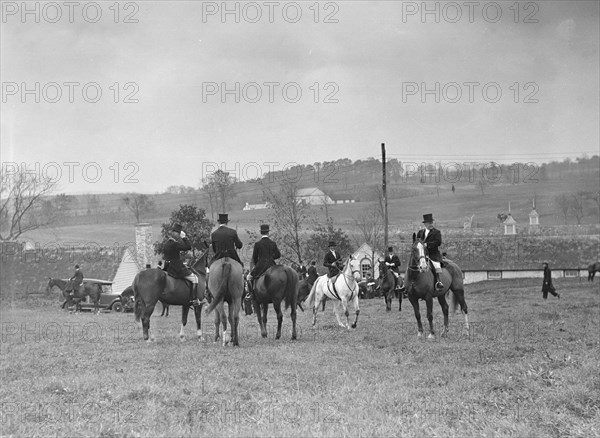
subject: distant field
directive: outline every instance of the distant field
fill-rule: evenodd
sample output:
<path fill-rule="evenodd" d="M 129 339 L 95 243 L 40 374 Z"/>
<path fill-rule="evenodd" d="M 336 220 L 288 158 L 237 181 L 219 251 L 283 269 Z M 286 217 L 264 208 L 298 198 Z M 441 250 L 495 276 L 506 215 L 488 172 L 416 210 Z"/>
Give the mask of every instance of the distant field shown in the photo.
<path fill-rule="evenodd" d="M 273 339 L 275 317 L 272 309 L 269 314 L 269 339 L 261 339 L 255 316 L 241 316 L 240 348 L 225 348 L 213 342 L 213 314 L 203 319 L 205 342 L 194 340 L 191 326 L 185 344 L 178 341 L 180 308 L 172 307 L 169 319 L 153 315 L 151 325 L 158 341 L 148 344 L 141 340 L 141 323 L 134 323 L 132 314 L 69 314 L 58 309 L 59 301 L 45 307 L 25 307 L 25 303 L 4 303 L 0 314 L 2 322 L 1 363 L 2 436 L 48 436 L 119 437 L 178 436 L 331 436 L 356 437 L 411 436 L 505 436 L 592 437 L 600 435 L 599 286 L 559 279 L 555 283 L 563 299 L 541 299 L 539 280 L 485 282 L 467 286 L 466 294 L 471 324 L 469 333 L 462 331 L 463 316 L 452 315 L 450 337 L 417 341 L 413 309 L 405 302 L 400 314 L 395 300 L 392 312 L 386 313 L 381 300 L 362 300 L 358 328 L 350 332 L 337 326 L 329 302 L 325 313 L 318 316 L 317 329 L 312 329 L 310 312 L 298 314 L 299 340 L 290 341 L 288 311 L 284 318 L 283 339 Z M 433 304 L 436 323 L 442 319 L 438 303 Z"/>
<path fill-rule="evenodd" d="M 502 225 L 496 217 L 498 213 L 507 213 L 510 201 L 512 214 L 520 227 L 527 227 L 534 194 L 541 225 L 562 225 L 564 222 L 555 203 L 555 197 L 561 193 L 570 193 L 578 190 L 591 191 L 598 190 L 598 178 L 587 178 L 580 181 L 575 185 L 571 182 L 559 181 L 513 185 L 500 185 L 487 188 L 484 197 L 474 185 L 459 185 L 455 194 L 451 192 L 449 184 L 440 186 L 439 198 L 434 185 L 428 188 L 434 193 L 423 196 L 389 200 L 389 222 L 391 228 L 399 225 L 414 224 L 415 229 L 419 227 L 424 213 L 432 212 L 438 222 L 449 226 L 462 228 L 464 220 L 474 214 L 473 225 L 481 227 L 496 227 L 501 230 Z M 81 243 L 94 242 L 104 246 L 111 246 L 118 242 L 131 242 L 134 238 L 134 220 L 129 223 L 104 223 L 96 224 L 60 226 L 28 233 L 26 237 L 43 244 L 54 242 L 61 243 L 76 242 Z M 334 219 L 334 223 L 350 232 L 355 232 L 355 219 L 367 210 L 376 207 L 374 201 L 329 206 L 327 213 Z M 229 211 L 231 227 L 237 228 L 242 241 L 248 243 L 246 229 L 257 230 L 260 224 L 268 221 L 268 210 L 242 211 L 238 209 Z M 597 207 L 593 209 L 590 204 L 582 223 L 587 224 L 597 224 L 600 220 Z M 168 221 L 168 213 L 160 217 L 155 217 L 147 221 L 153 224 L 154 239 L 158 239 L 161 224 Z M 313 218 L 322 223 L 325 218 L 325 212 L 321 207 L 315 206 L 310 209 Z M 210 210 L 208 206 L 198 205 L 207 210 L 207 214 L 210 218 Z M 571 218 L 569 224 L 576 222 Z"/>

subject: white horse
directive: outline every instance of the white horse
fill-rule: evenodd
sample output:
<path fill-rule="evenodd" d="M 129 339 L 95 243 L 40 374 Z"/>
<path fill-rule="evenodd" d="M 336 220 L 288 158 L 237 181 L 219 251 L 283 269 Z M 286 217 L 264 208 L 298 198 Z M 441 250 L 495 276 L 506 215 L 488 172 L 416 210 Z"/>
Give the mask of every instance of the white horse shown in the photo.
<path fill-rule="evenodd" d="M 326 274 L 318 277 L 315 282 L 305 302 L 306 305 L 313 308 L 313 325 L 315 327 L 318 308 L 328 298 L 334 302 L 334 313 L 339 325 L 350 329 L 349 320 L 348 302 L 352 302 L 355 310 L 355 320 L 351 327 L 356 329 L 359 312 L 358 292 L 359 290 L 358 281 L 360 281 L 360 275 L 358 271 L 352 270 L 351 263 L 352 257 L 350 256 L 346 262 L 343 271 L 335 277 L 329 278 Z M 346 317 L 346 323 L 342 322 L 338 311 L 340 303 Z"/>

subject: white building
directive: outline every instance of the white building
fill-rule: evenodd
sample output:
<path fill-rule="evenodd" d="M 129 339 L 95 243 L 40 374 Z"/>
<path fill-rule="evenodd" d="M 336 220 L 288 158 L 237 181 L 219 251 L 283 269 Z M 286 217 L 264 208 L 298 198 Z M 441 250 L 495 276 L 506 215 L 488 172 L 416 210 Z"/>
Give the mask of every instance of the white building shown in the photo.
<path fill-rule="evenodd" d="M 358 270 L 361 274 L 362 278 L 365 279 L 367 272 L 371 272 L 374 279 L 377 279 L 379 274 L 379 260 L 384 259 L 384 255 L 377 251 L 374 251 L 366 242 L 357 249 L 353 254 L 353 259 L 351 263 L 353 270 Z"/>
<path fill-rule="evenodd" d="M 310 188 L 298 189 L 296 194 L 296 198 L 298 202 L 304 203 L 308 205 L 315 205 L 334 204 L 333 200 L 321 190 L 315 187 Z"/>

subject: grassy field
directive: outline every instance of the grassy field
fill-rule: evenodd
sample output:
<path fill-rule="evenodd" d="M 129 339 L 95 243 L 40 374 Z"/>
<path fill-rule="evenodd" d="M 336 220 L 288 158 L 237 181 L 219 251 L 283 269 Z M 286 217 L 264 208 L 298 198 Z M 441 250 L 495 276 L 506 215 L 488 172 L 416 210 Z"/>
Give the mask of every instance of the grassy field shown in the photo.
<path fill-rule="evenodd" d="M 58 302 L 44 308 L 5 302 L 0 313 L 2 323 L 1 362 L 1 436 L 85 436 L 116 437 L 181 436 L 428 436 L 514 436 L 587 437 L 600 436 L 599 288 L 582 282 L 559 279 L 554 283 L 563 298 L 542 300 L 538 280 L 485 282 L 467 286 L 466 294 L 471 324 L 468 334 L 462 330 L 463 316 L 452 315 L 449 337 L 418 341 L 412 307 L 404 301 L 403 311 L 386 313 L 381 300 L 362 300 L 358 328 L 351 331 L 336 326 L 331 304 L 319 315 L 316 329 L 312 329 L 310 312 L 298 313 L 299 340 L 290 341 L 290 317 L 284 316 L 284 334 L 281 340 L 274 340 L 275 314 L 269 313 L 269 337 L 262 340 L 255 316 L 241 316 L 240 348 L 232 348 L 213 343 L 213 315 L 203 318 L 204 342 L 194 339 L 194 329 L 188 325 L 186 343 L 178 342 L 180 311 L 172 306 L 170 318 L 153 317 L 150 324 L 157 339 L 153 344 L 142 341 L 141 323 L 135 323 L 132 314 L 71 314 L 58 310 Z M 438 326 L 442 316 L 438 303 L 434 304 L 434 317 Z"/>

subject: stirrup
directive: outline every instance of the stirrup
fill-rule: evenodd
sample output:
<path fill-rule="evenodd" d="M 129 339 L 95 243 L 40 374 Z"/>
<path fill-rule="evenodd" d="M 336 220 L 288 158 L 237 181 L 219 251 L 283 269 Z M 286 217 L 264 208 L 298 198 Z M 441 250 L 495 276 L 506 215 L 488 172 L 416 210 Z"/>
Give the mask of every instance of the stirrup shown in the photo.
<path fill-rule="evenodd" d="M 444 286 L 442 282 L 438 280 L 435 285 L 435 288 L 438 290 L 443 290 L 444 288 Z"/>

